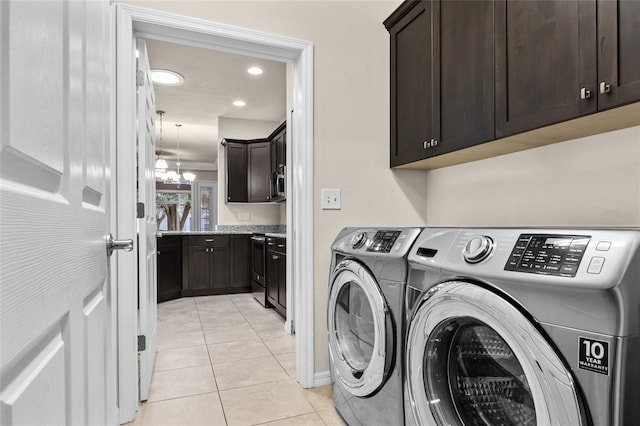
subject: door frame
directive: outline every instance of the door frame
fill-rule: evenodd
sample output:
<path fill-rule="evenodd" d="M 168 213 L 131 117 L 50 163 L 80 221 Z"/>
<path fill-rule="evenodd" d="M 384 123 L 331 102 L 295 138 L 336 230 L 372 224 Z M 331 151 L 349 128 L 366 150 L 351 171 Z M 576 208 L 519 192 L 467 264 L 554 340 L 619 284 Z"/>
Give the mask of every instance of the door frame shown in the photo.
<path fill-rule="evenodd" d="M 314 374 L 314 358 L 313 193 L 313 46 L 311 42 L 127 4 L 116 3 L 116 98 L 117 102 L 116 157 L 117 213 L 118 235 L 136 235 L 135 190 L 135 133 L 135 53 L 133 42 L 136 36 L 185 44 L 290 63 L 293 68 L 293 103 L 288 143 L 295 137 L 295 145 L 287 143 L 289 171 L 287 178 L 287 215 L 289 222 L 287 228 L 287 287 L 293 290 L 294 312 L 288 312 L 285 327 L 291 331 L 295 318 L 297 380 L 305 388 L 317 386 Z M 120 423 L 134 420 L 138 402 L 137 329 L 136 311 L 137 267 L 132 256 L 118 264 L 118 378 Z"/>

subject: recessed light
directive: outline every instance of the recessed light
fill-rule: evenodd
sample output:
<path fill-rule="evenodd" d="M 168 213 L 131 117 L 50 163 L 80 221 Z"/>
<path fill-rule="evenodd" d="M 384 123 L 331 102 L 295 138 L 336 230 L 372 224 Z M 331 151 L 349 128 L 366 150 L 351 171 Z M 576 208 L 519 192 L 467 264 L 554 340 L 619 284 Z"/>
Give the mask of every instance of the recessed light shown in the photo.
<path fill-rule="evenodd" d="M 242 107 L 246 105 L 246 102 L 242 100 L 237 100 L 233 102 L 233 105 L 237 107 Z"/>
<path fill-rule="evenodd" d="M 253 66 L 255 67 L 251 67 L 246 71 L 250 74 L 255 75 L 260 75 L 264 72 L 263 71 L 260 67 Z"/>
<path fill-rule="evenodd" d="M 151 78 L 153 82 L 160 85 L 171 86 L 176 86 L 180 85 L 184 83 L 184 78 L 179 74 L 173 71 L 162 69 L 151 69 Z"/>

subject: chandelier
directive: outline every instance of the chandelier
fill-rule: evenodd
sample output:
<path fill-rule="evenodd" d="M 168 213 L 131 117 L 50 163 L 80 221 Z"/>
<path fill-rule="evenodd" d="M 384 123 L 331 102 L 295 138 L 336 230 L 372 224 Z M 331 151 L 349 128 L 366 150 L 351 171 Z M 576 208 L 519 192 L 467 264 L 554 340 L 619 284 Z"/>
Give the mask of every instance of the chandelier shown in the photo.
<path fill-rule="evenodd" d="M 155 170 L 156 178 L 165 182 L 177 184 L 187 183 L 191 184 L 195 180 L 196 176 L 194 173 L 188 172 L 180 173 L 180 168 L 181 164 L 180 157 L 181 152 L 180 149 L 180 128 L 183 124 L 176 123 L 177 141 L 177 152 L 176 171 L 172 170 L 167 170 L 168 168 L 166 161 L 160 158 L 156 162 Z M 165 111 L 159 112 L 161 117 L 160 136 L 160 144 L 162 144 L 162 134 L 163 130 L 162 125 L 162 115 Z M 160 151 L 160 156 L 162 155 L 162 151 Z"/>

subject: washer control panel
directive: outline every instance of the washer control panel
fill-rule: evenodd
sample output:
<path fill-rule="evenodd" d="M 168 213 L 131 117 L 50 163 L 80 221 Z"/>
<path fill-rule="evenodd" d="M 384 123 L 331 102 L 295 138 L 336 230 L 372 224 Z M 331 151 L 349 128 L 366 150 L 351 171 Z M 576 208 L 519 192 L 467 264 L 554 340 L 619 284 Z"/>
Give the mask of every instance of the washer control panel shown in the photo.
<path fill-rule="evenodd" d="M 401 232 L 397 230 L 380 230 L 375 233 L 372 239 L 371 243 L 367 246 L 367 251 L 370 252 L 389 253 L 392 249 Z"/>
<path fill-rule="evenodd" d="M 521 234 L 512 250 L 504 269 L 510 271 L 533 273 L 571 277 L 575 277 L 579 266 L 591 237 L 586 235 L 559 235 L 537 234 Z"/>

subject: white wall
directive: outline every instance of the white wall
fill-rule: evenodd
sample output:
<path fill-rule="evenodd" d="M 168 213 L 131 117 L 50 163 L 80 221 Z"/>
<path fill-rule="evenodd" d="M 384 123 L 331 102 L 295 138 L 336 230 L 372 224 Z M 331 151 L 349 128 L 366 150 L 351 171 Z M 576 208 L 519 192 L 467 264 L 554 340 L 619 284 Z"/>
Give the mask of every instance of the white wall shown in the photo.
<path fill-rule="evenodd" d="M 279 204 L 226 204 L 226 183 L 225 179 L 226 173 L 226 159 L 224 146 L 219 145 L 218 152 L 218 174 L 220 178 L 218 182 L 218 210 L 219 224 L 230 225 L 271 225 L 280 224 L 281 219 Z M 268 137 L 284 120 L 276 122 L 227 118 L 220 117 L 218 121 L 218 134 L 221 140 L 225 138 L 240 139 L 256 139 Z M 283 110 L 283 118 L 285 113 Z"/>

